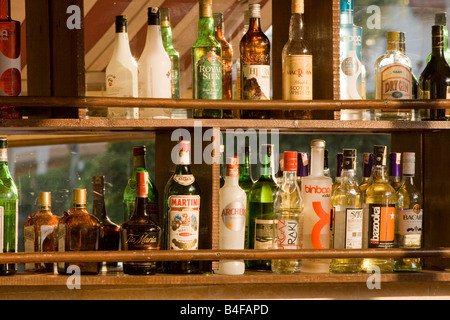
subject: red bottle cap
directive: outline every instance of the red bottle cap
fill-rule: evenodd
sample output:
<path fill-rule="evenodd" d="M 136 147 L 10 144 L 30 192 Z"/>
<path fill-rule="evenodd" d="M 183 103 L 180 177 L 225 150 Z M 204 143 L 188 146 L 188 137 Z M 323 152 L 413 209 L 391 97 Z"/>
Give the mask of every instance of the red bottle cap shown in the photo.
<path fill-rule="evenodd" d="M 133 149 L 133 156 L 138 156 L 145 155 L 146 151 L 146 147 L 144 146 L 134 146 Z"/>
<path fill-rule="evenodd" d="M 298 157 L 298 156 L 297 152 L 289 151 L 285 151 L 284 154 L 284 171 L 297 171 Z"/>
<path fill-rule="evenodd" d="M 142 171 L 138 171 L 136 174 L 136 196 L 141 197 L 148 197 L 148 172 Z"/>

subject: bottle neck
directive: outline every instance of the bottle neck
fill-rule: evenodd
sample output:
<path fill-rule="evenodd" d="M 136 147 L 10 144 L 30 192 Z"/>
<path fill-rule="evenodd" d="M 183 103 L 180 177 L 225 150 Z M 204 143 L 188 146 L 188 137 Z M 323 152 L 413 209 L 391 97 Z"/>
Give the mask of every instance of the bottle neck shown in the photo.
<path fill-rule="evenodd" d="M 385 166 L 383 165 L 374 165 L 371 177 L 374 182 L 379 183 L 388 183 L 387 175 L 387 171 Z"/>
<path fill-rule="evenodd" d="M 290 40 L 301 39 L 305 38 L 304 37 L 304 14 L 302 13 L 293 13 L 291 16 L 290 20 L 289 37 Z"/>
<path fill-rule="evenodd" d="M 200 16 L 198 22 L 198 38 L 203 38 L 214 37 L 214 21 L 213 17 L 209 16 Z"/>
<path fill-rule="evenodd" d="M 240 175 L 241 179 L 244 178 L 249 178 L 250 176 L 251 169 L 250 168 L 250 162 L 249 155 L 245 155 L 244 162 L 244 164 L 241 164 L 239 169 L 240 171 Z"/>
<path fill-rule="evenodd" d="M 266 155 L 264 161 L 265 162 L 261 164 L 261 176 L 268 179 L 273 179 L 273 170 L 271 166 L 270 156 Z"/>
<path fill-rule="evenodd" d="M 297 172 L 295 171 L 284 171 L 283 174 L 282 186 L 288 185 L 292 187 L 291 190 L 294 188 L 297 183 Z"/>
<path fill-rule="evenodd" d="M 215 30 L 215 37 L 218 39 L 224 40 L 223 29 L 223 25 L 218 25 L 220 26 L 214 26 Z"/>
<path fill-rule="evenodd" d="M 433 35 L 432 38 L 432 57 L 439 59 L 444 58 L 444 36 L 441 35 L 437 36 Z"/>
<path fill-rule="evenodd" d="M 340 25 L 353 25 L 353 10 L 342 10 L 340 13 Z"/>
<path fill-rule="evenodd" d="M 190 165 L 190 152 L 188 151 L 180 151 L 175 171 L 176 176 L 177 175 L 186 175 L 191 174 Z"/>
<path fill-rule="evenodd" d="M 136 169 L 141 168 L 146 169 L 146 165 L 145 156 L 143 155 L 133 156 L 133 168 Z"/>
<path fill-rule="evenodd" d="M 356 173 L 354 169 L 346 169 L 344 168 L 341 173 L 341 182 L 348 181 L 351 183 L 356 182 Z"/>
<path fill-rule="evenodd" d="M 322 148 L 313 147 L 311 150 L 311 176 L 316 176 L 316 177 L 320 176 L 324 176 L 324 149 Z"/>
<path fill-rule="evenodd" d="M 45 215 L 52 215 L 51 208 L 50 206 L 39 206 L 38 209 L 38 211 L 36 215 L 38 216 Z"/>
<path fill-rule="evenodd" d="M 143 196 L 137 194 L 135 202 L 135 206 L 134 210 L 133 217 L 147 217 L 149 216 L 148 207 L 148 196 L 141 197 Z"/>
<path fill-rule="evenodd" d="M 387 44 L 387 51 L 400 51 L 400 43 L 397 41 L 388 41 Z"/>
<path fill-rule="evenodd" d="M 161 31 L 163 42 L 166 48 L 173 48 L 172 39 L 172 30 L 169 24 L 166 26 L 161 26 Z"/>
<path fill-rule="evenodd" d="M 0 20 L 11 20 L 10 13 L 10 0 L 0 0 Z"/>
<path fill-rule="evenodd" d="M 231 187 L 235 186 L 239 186 L 239 176 L 226 176 L 225 178 L 225 182 L 224 186 Z"/>

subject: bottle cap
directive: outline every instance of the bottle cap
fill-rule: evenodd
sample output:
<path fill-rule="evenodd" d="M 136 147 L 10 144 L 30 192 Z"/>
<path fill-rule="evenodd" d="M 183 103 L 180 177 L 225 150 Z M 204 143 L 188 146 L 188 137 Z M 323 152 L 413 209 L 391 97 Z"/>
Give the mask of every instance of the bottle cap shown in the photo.
<path fill-rule="evenodd" d="M 298 159 L 298 153 L 293 151 L 286 151 L 285 150 L 283 159 L 284 161 L 284 166 L 283 171 L 288 172 L 295 172 L 297 171 Z"/>
<path fill-rule="evenodd" d="M 299 152 L 298 155 L 298 163 L 297 175 L 300 177 L 308 176 L 309 174 L 309 154 L 306 152 Z"/>
<path fill-rule="evenodd" d="M 212 17 L 212 0 L 200 0 L 199 3 L 199 16 L 202 17 Z"/>
<path fill-rule="evenodd" d="M 227 158 L 226 169 L 226 176 L 237 177 L 239 177 L 239 160 L 238 156 L 231 156 Z"/>
<path fill-rule="evenodd" d="M 136 196 L 139 197 L 148 197 L 148 172 L 146 171 L 139 171 L 137 172 L 136 173 Z"/>
<path fill-rule="evenodd" d="M 73 204 L 80 205 L 86 205 L 86 189 L 76 188 L 78 189 L 73 189 Z"/>
<path fill-rule="evenodd" d="M 413 152 L 404 152 L 403 155 L 403 174 L 410 175 L 414 175 L 415 173 L 415 153 Z"/>
<path fill-rule="evenodd" d="M 249 18 L 260 18 L 261 16 L 261 9 L 260 4 L 250 4 L 249 7 Z"/>
<path fill-rule="evenodd" d="M 50 207 L 51 205 L 51 192 L 39 192 L 38 197 L 38 206 L 41 207 Z"/>
<path fill-rule="evenodd" d="M 357 153 L 356 149 L 343 149 L 343 168 L 349 170 L 353 169 L 354 171 L 356 168 L 356 161 Z"/>
<path fill-rule="evenodd" d="M 435 15 L 435 25 L 439 25 L 446 26 L 447 22 L 447 12 L 437 12 Z"/>
<path fill-rule="evenodd" d="M 128 24 L 126 15 L 120 15 L 116 16 L 115 26 L 116 30 L 115 32 L 118 33 L 126 33 L 127 31 Z"/>
<path fill-rule="evenodd" d="M 373 156 L 374 158 L 374 163 L 375 165 L 379 165 L 386 166 L 387 148 L 387 146 L 377 145 L 375 145 L 374 148 Z"/>
<path fill-rule="evenodd" d="M 299 14 L 303 14 L 304 12 L 304 0 L 292 0 L 291 7 L 291 12 L 292 14 L 296 13 Z"/>
<path fill-rule="evenodd" d="M 319 139 L 315 139 L 311 141 L 311 147 L 325 148 L 326 142 L 323 140 Z"/>
<path fill-rule="evenodd" d="M 214 23 L 214 25 L 215 27 L 220 26 L 223 24 L 223 14 L 221 13 L 213 13 Z"/>
<path fill-rule="evenodd" d="M 343 153 L 337 153 L 337 159 L 336 157 L 337 165 L 336 177 L 341 177 L 343 167 L 344 157 Z"/>
<path fill-rule="evenodd" d="M 364 177 L 370 177 L 371 175 L 372 168 L 373 164 L 373 154 L 371 153 L 364 153 L 363 158 L 363 173 Z"/>
<path fill-rule="evenodd" d="M 148 25 L 160 25 L 160 12 L 158 7 L 149 7 L 148 10 Z"/>
<path fill-rule="evenodd" d="M 391 152 L 390 155 L 389 159 L 390 163 L 389 170 L 389 175 L 393 177 L 400 177 L 401 175 L 401 153 L 399 153 Z"/>
<path fill-rule="evenodd" d="M 145 156 L 146 152 L 146 146 L 134 146 L 133 149 L 133 156 Z"/>
<path fill-rule="evenodd" d="M 353 0 L 341 0 L 340 3 L 340 10 L 343 11 L 353 11 L 354 7 Z"/>
<path fill-rule="evenodd" d="M 400 40 L 400 32 L 396 31 L 391 31 L 387 32 L 387 41 L 390 42 L 399 42 Z"/>

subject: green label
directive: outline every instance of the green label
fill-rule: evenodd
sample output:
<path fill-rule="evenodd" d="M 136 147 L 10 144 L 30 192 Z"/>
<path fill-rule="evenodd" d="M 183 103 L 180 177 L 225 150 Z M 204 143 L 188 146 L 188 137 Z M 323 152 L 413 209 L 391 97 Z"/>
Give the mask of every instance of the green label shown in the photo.
<path fill-rule="evenodd" d="M 196 82 L 197 86 L 196 99 L 222 99 L 222 66 L 219 57 L 213 52 L 208 52 L 206 55 L 201 57 L 198 61 L 196 65 Z"/>

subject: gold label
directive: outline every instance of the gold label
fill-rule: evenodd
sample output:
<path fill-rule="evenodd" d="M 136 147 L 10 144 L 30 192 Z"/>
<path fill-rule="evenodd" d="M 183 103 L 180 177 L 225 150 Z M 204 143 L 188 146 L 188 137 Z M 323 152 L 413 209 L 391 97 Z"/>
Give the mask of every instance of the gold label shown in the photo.
<path fill-rule="evenodd" d="M 312 100 L 313 95 L 312 56 L 310 55 L 300 55 L 298 56 L 287 56 L 285 59 L 285 64 L 283 72 L 283 100 Z"/>
<path fill-rule="evenodd" d="M 391 65 L 384 69 L 381 73 L 381 81 L 382 99 L 412 99 L 412 78 L 410 69 L 404 66 L 400 65 Z"/>

